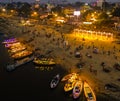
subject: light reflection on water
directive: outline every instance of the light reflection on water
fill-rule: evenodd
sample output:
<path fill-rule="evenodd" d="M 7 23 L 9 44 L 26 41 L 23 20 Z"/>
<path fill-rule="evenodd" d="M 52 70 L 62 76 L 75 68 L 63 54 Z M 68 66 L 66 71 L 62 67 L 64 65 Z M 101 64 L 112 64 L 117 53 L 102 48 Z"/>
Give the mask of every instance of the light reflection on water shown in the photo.
<path fill-rule="evenodd" d="M 35 68 L 40 70 L 43 71 L 49 71 L 53 70 L 54 67 L 48 66 L 35 66 Z"/>

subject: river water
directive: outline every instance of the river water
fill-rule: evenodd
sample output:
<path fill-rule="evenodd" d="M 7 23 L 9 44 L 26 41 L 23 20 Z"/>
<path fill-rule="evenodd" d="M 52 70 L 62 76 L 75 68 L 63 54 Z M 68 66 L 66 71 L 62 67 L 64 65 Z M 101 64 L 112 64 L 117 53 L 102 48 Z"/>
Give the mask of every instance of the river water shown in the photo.
<path fill-rule="evenodd" d="M 3 46 L 2 42 L 4 39 L 3 35 L 0 35 L 0 93 L 0 99 L 4 99 L 0 101 L 8 101 L 6 100 L 15 101 L 25 101 L 23 100 L 30 101 L 74 101 L 74 99 L 72 97 L 72 92 L 65 93 L 63 88 L 65 83 L 61 82 L 59 84 L 54 90 L 50 89 L 50 82 L 53 77 L 54 76 L 59 73 L 61 76 L 62 77 L 67 74 L 67 70 L 63 69 L 65 68 L 58 65 L 54 67 L 45 67 L 47 68 L 41 67 L 37 67 L 31 62 L 22 66 L 18 67 L 15 71 L 11 72 L 7 72 L 5 68 L 7 62 L 10 60 L 9 55 L 6 48 Z M 116 101 L 108 97 L 101 95 L 97 95 L 97 101 Z M 86 100 L 83 93 L 82 93 L 79 99 L 75 100 L 76 101 L 86 101 Z"/>

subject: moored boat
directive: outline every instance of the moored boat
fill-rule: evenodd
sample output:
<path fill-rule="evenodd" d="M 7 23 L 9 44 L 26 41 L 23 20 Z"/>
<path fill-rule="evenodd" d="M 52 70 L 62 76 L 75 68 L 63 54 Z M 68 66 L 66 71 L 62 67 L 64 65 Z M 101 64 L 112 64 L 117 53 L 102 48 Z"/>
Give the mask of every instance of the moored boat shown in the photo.
<path fill-rule="evenodd" d="M 87 82 L 84 82 L 84 93 L 87 100 L 88 101 L 96 101 L 96 97 L 95 94 L 92 89 Z"/>
<path fill-rule="evenodd" d="M 21 43 L 19 42 L 15 42 L 17 43 L 6 43 L 5 46 L 7 48 L 15 47 L 21 45 Z"/>
<path fill-rule="evenodd" d="M 26 47 L 24 46 L 20 46 L 22 47 L 14 48 L 9 50 L 10 53 L 14 53 L 22 51 L 26 49 Z"/>
<path fill-rule="evenodd" d="M 56 64 L 53 60 L 54 59 L 48 58 L 34 58 L 33 62 L 37 65 L 48 66 L 52 66 Z"/>
<path fill-rule="evenodd" d="M 77 73 L 73 73 L 69 74 L 65 76 L 60 80 L 62 81 L 66 81 L 72 77 L 72 76 L 76 74 Z"/>
<path fill-rule="evenodd" d="M 83 85 L 83 83 L 81 79 L 79 79 L 75 84 L 75 85 L 73 89 L 73 98 L 76 99 L 79 97 L 82 91 Z"/>
<path fill-rule="evenodd" d="M 1 43 L 6 44 L 11 43 L 15 43 L 19 41 L 15 38 L 12 38 L 10 39 L 5 40 Z"/>
<path fill-rule="evenodd" d="M 25 51 L 18 52 L 12 55 L 11 57 L 15 59 L 20 59 L 28 56 L 32 54 L 32 51 L 24 50 Z"/>
<path fill-rule="evenodd" d="M 50 88 L 55 88 L 58 84 L 60 81 L 60 75 L 58 74 L 55 76 L 54 76 L 50 83 Z"/>
<path fill-rule="evenodd" d="M 64 91 L 67 92 L 72 90 L 73 89 L 76 82 L 75 80 L 71 81 L 72 80 L 68 80 L 65 85 L 64 87 Z"/>
<path fill-rule="evenodd" d="M 19 60 L 13 63 L 14 64 L 9 64 L 6 66 L 6 70 L 10 72 L 16 69 L 17 67 L 25 64 L 32 61 L 34 58 L 32 55 L 31 57 L 27 57 L 21 60 Z"/>

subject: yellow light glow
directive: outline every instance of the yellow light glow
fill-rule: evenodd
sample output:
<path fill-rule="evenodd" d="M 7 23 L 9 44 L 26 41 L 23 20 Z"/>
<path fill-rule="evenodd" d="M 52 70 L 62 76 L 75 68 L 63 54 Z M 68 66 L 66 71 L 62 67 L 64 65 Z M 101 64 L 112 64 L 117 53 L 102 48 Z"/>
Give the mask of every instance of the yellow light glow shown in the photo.
<path fill-rule="evenodd" d="M 113 41 L 114 39 L 113 38 L 113 34 L 111 33 L 101 32 L 89 31 L 83 30 L 79 30 L 82 32 L 78 32 L 80 31 L 76 29 L 73 34 L 75 37 L 83 38 L 89 40 L 94 40 L 107 41 Z"/>
<path fill-rule="evenodd" d="M 12 13 L 15 11 L 13 10 L 9 11 Z"/>
<path fill-rule="evenodd" d="M 3 8 L 2 11 L 5 12 L 6 10 L 7 9 Z"/>
<path fill-rule="evenodd" d="M 113 38 L 106 38 L 106 36 L 102 36 L 102 38 L 100 35 L 96 36 L 97 35 L 90 35 L 92 36 L 88 35 L 83 35 L 75 33 L 74 32 L 76 38 L 77 37 L 83 39 L 83 38 L 89 40 L 94 40 L 107 41 L 113 41 Z"/>
<path fill-rule="evenodd" d="M 64 23 L 65 21 L 61 19 L 60 19 L 56 20 L 56 21 Z"/>
<path fill-rule="evenodd" d="M 25 22 L 25 20 L 21 20 L 21 23 L 24 24 Z"/>
<path fill-rule="evenodd" d="M 37 15 L 37 12 L 33 12 L 34 15 Z"/>
<path fill-rule="evenodd" d="M 56 17 L 59 15 L 55 14 L 53 15 Z"/>
<path fill-rule="evenodd" d="M 94 14 L 90 15 L 93 17 L 94 17 Z"/>
<path fill-rule="evenodd" d="M 36 12 L 34 12 L 30 15 L 33 17 L 37 16 L 39 14 Z"/>
<path fill-rule="evenodd" d="M 88 25 L 93 23 L 91 22 L 83 22 L 83 24 L 88 24 Z"/>

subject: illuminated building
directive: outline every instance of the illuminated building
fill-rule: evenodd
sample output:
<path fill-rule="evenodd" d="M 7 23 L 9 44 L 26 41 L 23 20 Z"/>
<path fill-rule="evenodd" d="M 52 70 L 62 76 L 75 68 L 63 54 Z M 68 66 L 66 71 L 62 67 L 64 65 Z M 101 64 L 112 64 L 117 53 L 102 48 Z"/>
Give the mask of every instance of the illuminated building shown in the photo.
<path fill-rule="evenodd" d="M 105 1 L 106 0 L 97 0 L 97 6 L 101 8 L 102 10 L 103 4 Z"/>

